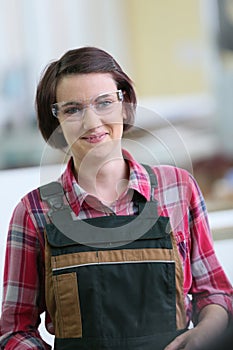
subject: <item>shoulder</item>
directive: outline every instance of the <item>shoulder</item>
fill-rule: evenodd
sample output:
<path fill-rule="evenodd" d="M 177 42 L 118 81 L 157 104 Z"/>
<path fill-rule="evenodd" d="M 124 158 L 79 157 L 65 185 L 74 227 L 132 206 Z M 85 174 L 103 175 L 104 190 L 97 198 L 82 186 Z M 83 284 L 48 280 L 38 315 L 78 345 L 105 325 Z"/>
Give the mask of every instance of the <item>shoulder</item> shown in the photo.
<path fill-rule="evenodd" d="M 192 201 L 200 197 L 201 196 L 201 192 L 197 183 L 192 174 L 188 171 L 182 168 L 177 167 L 168 165 L 160 165 L 152 167 L 152 168 L 157 178 L 158 185 L 157 188 L 157 192 L 158 196 L 163 204 L 170 205 L 178 205 L 176 204 L 190 206 Z"/>
<path fill-rule="evenodd" d="M 152 168 L 154 172 L 157 177 L 158 183 L 159 185 L 168 186 L 176 184 L 180 185 L 182 184 L 187 186 L 188 185 L 189 186 L 192 181 L 193 178 L 190 172 L 182 168 L 177 167 L 169 165 L 160 165 L 156 166 L 152 166 Z"/>
<path fill-rule="evenodd" d="M 16 212 L 18 209 L 18 213 L 24 211 L 27 216 L 31 219 L 35 227 L 39 227 L 38 228 L 43 230 L 45 225 L 45 224 L 49 222 L 49 219 L 47 214 L 49 210 L 49 208 L 47 202 L 46 202 L 41 199 L 40 192 L 39 188 L 35 188 L 23 196 L 20 201 L 17 207 L 16 208 Z"/>
<path fill-rule="evenodd" d="M 41 200 L 39 188 L 36 188 L 29 192 L 21 198 L 21 201 L 29 211 L 35 211 L 33 210 L 39 211 L 45 209 L 45 203 Z"/>

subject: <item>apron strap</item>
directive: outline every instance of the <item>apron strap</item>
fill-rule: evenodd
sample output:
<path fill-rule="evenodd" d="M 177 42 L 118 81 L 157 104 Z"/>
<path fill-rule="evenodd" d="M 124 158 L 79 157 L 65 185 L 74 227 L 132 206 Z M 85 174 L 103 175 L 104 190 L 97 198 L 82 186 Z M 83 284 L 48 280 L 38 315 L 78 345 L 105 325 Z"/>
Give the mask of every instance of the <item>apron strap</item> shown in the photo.
<path fill-rule="evenodd" d="M 140 164 L 144 167 L 148 174 L 150 179 L 151 189 L 151 195 L 150 199 L 151 201 L 155 201 L 154 195 L 154 191 L 157 187 L 158 185 L 157 178 L 153 170 L 150 165 L 144 164 Z"/>
<path fill-rule="evenodd" d="M 40 195 L 42 200 L 47 202 L 49 205 L 51 209 L 49 213 L 63 209 L 69 207 L 68 205 L 64 203 L 64 190 L 60 182 L 55 181 L 50 183 L 49 183 L 40 187 L 39 186 Z M 154 191 L 158 184 L 156 176 L 153 170 L 150 166 L 146 164 L 142 164 L 149 176 L 151 187 L 151 194 L 150 199 L 152 202 L 156 202 L 155 198 L 154 197 Z M 133 202 L 140 203 L 145 203 L 146 199 L 142 196 L 136 191 L 134 191 Z"/>
<path fill-rule="evenodd" d="M 69 206 L 64 203 L 63 195 L 64 197 L 64 190 L 60 182 L 51 182 L 47 184 L 39 187 L 39 189 L 40 195 L 42 200 L 47 202 L 51 208 L 48 214 L 52 212 L 57 211 L 64 209 L 64 207 L 68 207 Z"/>

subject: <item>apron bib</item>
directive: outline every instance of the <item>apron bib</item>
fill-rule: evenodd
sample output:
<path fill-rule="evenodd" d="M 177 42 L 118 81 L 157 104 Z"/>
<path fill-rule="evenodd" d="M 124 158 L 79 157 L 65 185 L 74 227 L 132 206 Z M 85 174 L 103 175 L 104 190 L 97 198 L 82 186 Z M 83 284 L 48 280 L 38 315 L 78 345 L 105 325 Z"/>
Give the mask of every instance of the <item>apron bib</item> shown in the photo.
<path fill-rule="evenodd" d="M 55 350 L 62 350 L 80 349 L 95 350 L 109 349 L 120 350 L 161 350 L 175 337 L 186 330 L 186 320 L 182 289 L 183 276 L 182 268 L 173 234 L 168 230 L 169 224 L 169 218 L 157 216 L 157 203 L 151 198 L 151 202 L 144 202 L 136 194 L 133 200 L 138 207 L 138 215 L 130 216 L 107 216 L 83 220 L 73 220 L 71 210 L 60 200 L 63 196 L 63 189 L 56 183 L 57 188 L 48 190 L 49 185 L 43 186 L 41 191 L 42 199 L 47 200 L 51 207 L 51 224 L 46 225 L 46 303 L 55 328 Z M 141 234 L 136 233 L 136 226 L 141 225 Z M 156 183 L 152 177 L 152 190 Z"/>

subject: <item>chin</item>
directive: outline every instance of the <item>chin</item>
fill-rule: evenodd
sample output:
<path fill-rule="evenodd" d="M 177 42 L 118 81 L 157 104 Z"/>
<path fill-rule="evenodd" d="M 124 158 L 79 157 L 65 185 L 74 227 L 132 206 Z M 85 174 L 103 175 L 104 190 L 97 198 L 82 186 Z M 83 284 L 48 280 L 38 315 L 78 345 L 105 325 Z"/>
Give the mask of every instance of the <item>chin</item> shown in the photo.
<path fill-rule="evenodd" d="M 90 166 L 93 164 L 100 163 L 108 161 L 110 161 L 113 159 L 119 158 L 120 155 L 121 157 L 121 149 L 118 145 L 118 148 L 115 143 L 109 142 L 105 142 L 91 148 L 87 151 L 82 159 L 82 162 L 87 162 Z"/>

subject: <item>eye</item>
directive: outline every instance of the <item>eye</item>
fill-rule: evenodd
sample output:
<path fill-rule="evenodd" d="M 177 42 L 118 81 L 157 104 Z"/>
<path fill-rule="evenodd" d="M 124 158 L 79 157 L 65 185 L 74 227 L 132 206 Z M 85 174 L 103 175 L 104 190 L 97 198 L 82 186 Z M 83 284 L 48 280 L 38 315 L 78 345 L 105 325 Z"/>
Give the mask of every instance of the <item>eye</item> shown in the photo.
<path fill-rule="evenodd" d="M 106 99 L 105 99 L 95 102 L 95 107 L 98 109 L 105 109 L 111 106 L 114 102 L 112 99 L 108 98 Z"/>
<path fill-rule="evenodd" d="M 72 104 L 74 105 L 64 106 L 63 105 L 63 109 L 62 111 L 64 115 L 70 116 L 72 115 L 81 113 L 83 109 L 83 106 L 78 104 Z"/>

